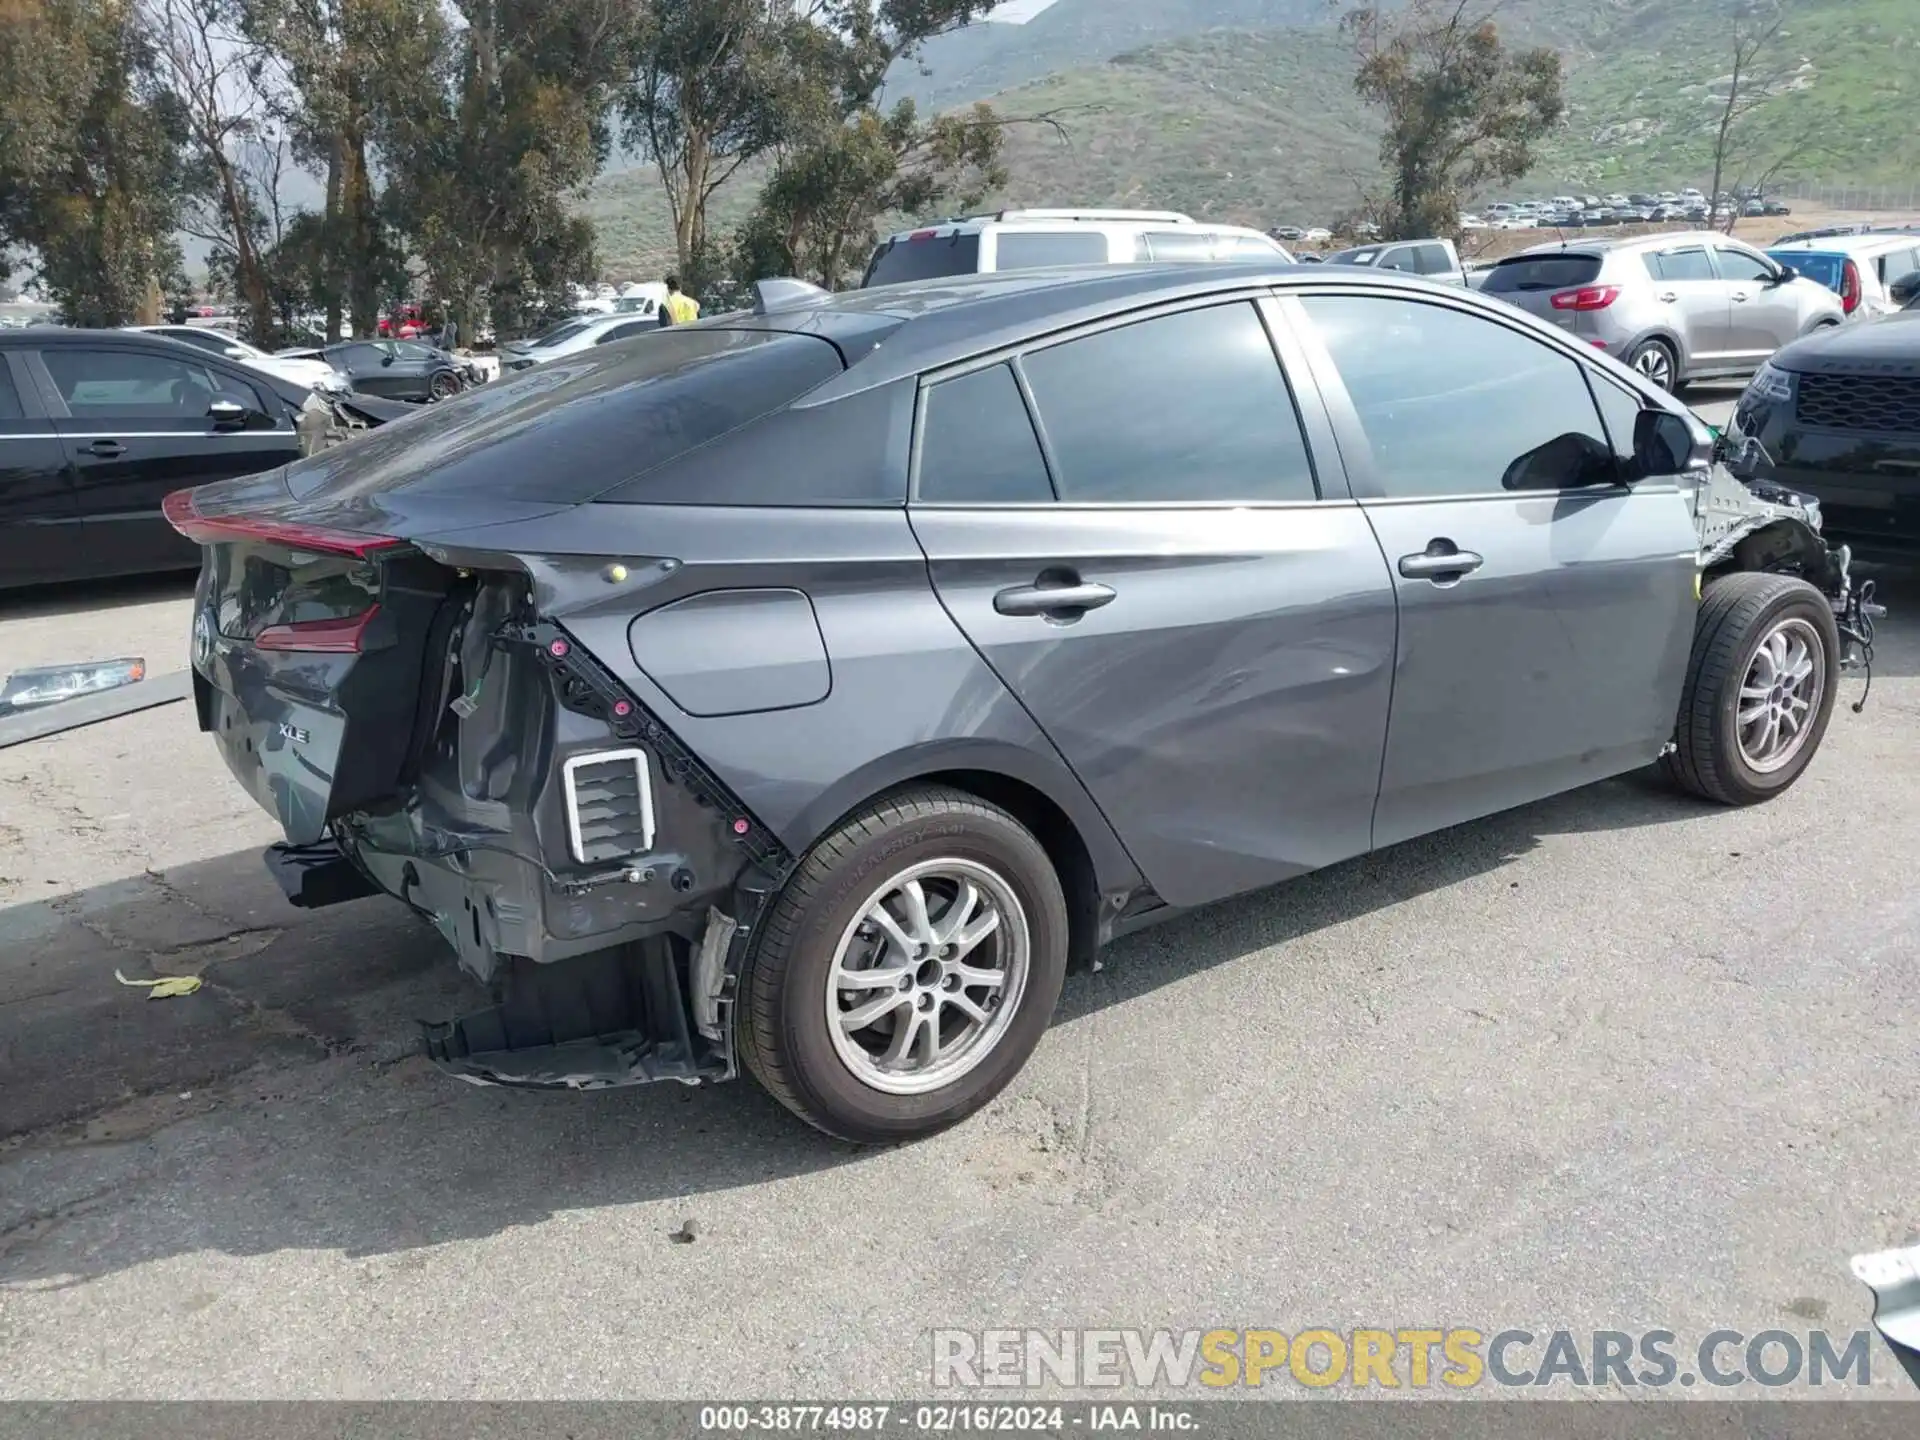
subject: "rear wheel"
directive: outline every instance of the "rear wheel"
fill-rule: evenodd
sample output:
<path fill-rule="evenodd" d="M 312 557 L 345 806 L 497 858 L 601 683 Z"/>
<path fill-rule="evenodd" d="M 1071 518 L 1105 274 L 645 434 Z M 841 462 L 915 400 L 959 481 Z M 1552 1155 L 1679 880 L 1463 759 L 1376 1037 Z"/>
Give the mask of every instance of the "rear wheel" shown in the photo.
<path fill-rule="evenodd" d="M 1640 343 L 1626 356 L 1626 363 L 1660 388 L 1670 392 L 1676 389 L 1678 369 L 1674 351 L 1662 340 L 1650 339 Z"/>
<path fill-rule="evenodd" d="M 931 787 L 898 794 L 857 815 L 814 847 L 776 903 L 742 979 L 736 1037 L 746 1065 L 768 1090 L 810 1124 L 845 1139 L 872 1144 L 918 1138 L 960 1121 L 990 1101 L 1022 1067 L 1043 1034 L 1060 991 L 1068 949 L 1068 924 L 1061 886 L 1044 849 L 1011 815 L 962 792 Z"/>
<path fill-rule="evenodd" d="M 1838 680 L 1840 647 L 1831 605 L 1814 586 L 1795 577 L 1735 572 L 1712 583 L 1700 609 L 1675 738 L 1676 750 L 1661 763 L 1669 776 L 1688 791 L 1727 805 L 1754 804 L 1784 792 L 1803 774 L 1818 749 L 1830 719 Z"/>
<path fill-rule="evenodd" d="M 431 399 L 439 401 L 451 398 L 460 392 L 461 384 L 457 376 L 450 372 L 441 371 L 432 376 L 429 391 Z"/>

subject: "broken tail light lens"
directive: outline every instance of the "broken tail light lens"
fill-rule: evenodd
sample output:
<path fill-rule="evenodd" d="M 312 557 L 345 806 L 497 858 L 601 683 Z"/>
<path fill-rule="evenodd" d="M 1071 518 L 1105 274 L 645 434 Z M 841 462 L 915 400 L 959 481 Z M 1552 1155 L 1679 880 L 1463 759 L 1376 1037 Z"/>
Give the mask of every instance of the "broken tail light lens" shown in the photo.
<path fill-rule="evenodd" d="M 260 650 L 283 652 L 344 654 L 360 653 L 365 649 L 367 629 L 379 612 L 379 605 L 373 605 L 355 615 L 269 625 L 252 637 L 251 645 Z"/>

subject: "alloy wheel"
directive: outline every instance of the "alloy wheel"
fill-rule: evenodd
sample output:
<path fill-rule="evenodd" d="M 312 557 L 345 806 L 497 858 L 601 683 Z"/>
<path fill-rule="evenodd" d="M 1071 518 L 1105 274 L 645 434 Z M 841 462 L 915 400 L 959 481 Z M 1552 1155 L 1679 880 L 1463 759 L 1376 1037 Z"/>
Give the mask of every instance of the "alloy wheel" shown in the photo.
<path fill-rule="evenodd" d="M 1743 761 L 1757 773 L 1774 773 L 1789 765 L 1807 744 L 1824 696 L 1827 669 L 1823 638 L 1806 619 L 1791 617 L 1782 620 L 1765 635 L 1753 656 L 1739 692 L 1737 720 L 1738 741 Z"/>
<path fill-rule="evenodd" d="M 1664 347 L 1656 343 L 1644 346 L 1633 358 L 1633 368 L 1663 390 L 1672 390 L 1674 378 L 1674 362 Z"/>
<path fill-rule="evenodd" d="M 924 1094 L 950 1084 L 979 1066 L 1002 1040 L 1020 1007 L 1029 969 L 1031 942 L 1027 913 L 1005 878 L 975 861 L 947 858 L 922 862 L 896 874 L 872 891 L 841 936 L 828 970 L 825 1000 L 827 1025 L 835 1052 L 857 1080 L 890 1095 Z"/>

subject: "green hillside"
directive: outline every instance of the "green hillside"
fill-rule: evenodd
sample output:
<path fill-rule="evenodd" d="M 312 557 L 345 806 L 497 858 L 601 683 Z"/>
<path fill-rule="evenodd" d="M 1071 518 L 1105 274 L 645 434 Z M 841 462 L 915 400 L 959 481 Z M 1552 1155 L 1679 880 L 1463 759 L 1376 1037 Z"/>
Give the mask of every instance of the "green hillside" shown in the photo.
<path fill-rule="evenodd" d="M 904 77 L 891 86 L 948 104 L 987 98 L 1008 116 L 1064 111 L 1065 141 L 1040 126 L 1009 131 L 1007 202 L 1178 208 L 1206 217 L 1263 225 L 1323 223 L 1350 209 L 1377 180 L 1377 122 L 1351 91 L 1352 58 L 1329 23 L 1297 24 L 1336 13 L 1320 0 L 1060 0 L 1027 25 L 977 25 L 928 48 L 929 77 Z M 1567 61 L 1570 120 L 1544 148 L 1538 172 L 1515 190 L 1663 188 L 1711 179 L 1713 127 L 1730 60 L 1729 9 L 1741 0 L 1508 0 L 1499 20 L 1514 40 L 1555 44 Z M 1747 122 L 1728 184 L 1751 178 L 1784 150 L 1796 156 L 1776 177 L 1832 185 L 1917 185 L 1911 120 L 1920 104 L 1920 50 L 1915 0 L 1802 0 L 1766 68 L 1790 71 L 1790 81 Z M 602 256 L 616 273 L 656 273 L 671 261 L 670 227 L 653 172 L 642 167 L 602 176 L 585 207 L 600 227 Z M 728 230 L 752 204 L 753 179 L 744 175 L 719 197 L 714 228 Z"/>

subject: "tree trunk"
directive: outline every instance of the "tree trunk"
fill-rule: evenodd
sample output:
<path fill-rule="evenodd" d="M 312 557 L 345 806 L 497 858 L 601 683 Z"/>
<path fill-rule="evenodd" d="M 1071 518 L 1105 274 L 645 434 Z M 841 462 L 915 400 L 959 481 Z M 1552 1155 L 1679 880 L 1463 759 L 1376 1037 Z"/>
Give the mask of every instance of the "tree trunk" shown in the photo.
<path fill-rule="evenodd" d="M 234 239 L 236 284 L 247 308 L 254 343 L 267 346 L 273 329 L 273 314 L 271 298 L 252 238 L 249 217 L 237 174 L 222 152 L 217 152 L 215 163 L 223 200 Z"/>

